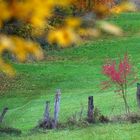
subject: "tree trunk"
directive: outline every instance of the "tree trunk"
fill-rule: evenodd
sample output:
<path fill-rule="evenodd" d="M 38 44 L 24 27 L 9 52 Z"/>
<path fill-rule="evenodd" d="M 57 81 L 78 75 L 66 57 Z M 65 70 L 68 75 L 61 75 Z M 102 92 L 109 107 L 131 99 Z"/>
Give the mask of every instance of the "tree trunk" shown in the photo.
<path fill-rule="evenodd" d="M 0 116 L 0 122 L 1 124 L 3 120 L 5 115 L 8 110 L 8 109 L 9 108 L 5 107 L 2 112 Z"/>
<path fill-rule="evenodd" d="M 94 122 L 94 109 L 93 96 L 89 96 L 88 99 L 88 115 L 87 113 L 88 117 L 88 122 L 90 123 Z"/>
<path fill-rule="evenodd" d="M 140 108 L 140 83 L 137 83 L 137 91 L 136 95 L 138 107 Z"/>
<path fill-rule="evenodd" d="M 60 107 L 60 99 L 61 93 L 60 89 L 57 89 L 55 99 L 54 112 L 54 128 L 58 127 L 57 126 L 59 113 Z"/>

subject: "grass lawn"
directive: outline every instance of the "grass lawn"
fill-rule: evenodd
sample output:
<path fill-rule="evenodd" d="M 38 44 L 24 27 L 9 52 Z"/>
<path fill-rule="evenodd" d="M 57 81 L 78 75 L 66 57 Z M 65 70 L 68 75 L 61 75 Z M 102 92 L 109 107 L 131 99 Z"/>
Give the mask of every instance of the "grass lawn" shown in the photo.
<path fill-rule="evenodd" d="M 74 129 L 52 130 L 45 134 L 41 133 L 34 133 L 29 136 L 29 130 L 36 126 L 39 121 L 43 116 L 46 99 L 51 101 L 51 112 L 53 116 L 54 97 L 56 88 L 60 88 L 62 92 L 60 116 L 59 115 L 60 122 L 64 122 L 76 112 L 80 112 L 82 107 L 84 108 L 84 116 L 86 116 L 87 110 L 87 99 L 89 95 L 93 95 L 94 97 L 95 106 L 100 109 L 103 114 L 108 116 L 112 116 L 124 113 L 124 104 L 122 98 L 118 94 L 113 92 L 114 88 L 102 90 L 100 85 L 102 81 L 106 79 L 101 73 L 101 69 L 105 59 L 110 58 L 119 60 L 119 57 L 123 57 L 124 53 L 127 51 L 133 63 L 137 70 L 139 77 L 140 61 L 140 13 L 126 13 L 116 17 L 111 17 L 110 21 L 119 25 L 126 31 L 126 35 L 123 37 L 109 37 L 82 43 L 78 46 L 61 50 L 48 51 L 46 59 L 42 62 L 23 64 L 13 64 L 17 71 L 17 76 L 12 79 L 6 78 L 1 78 L 0 83 L 0 111 L 3 107 L 8 106 L 9 110 L 5 117 L 4 123 L 15 128 L 21 129 L 23 133 L 20 137 L 13 136 L 9 136 L 5 134 L 0 134 L 0 140 L 20 139 L 33 140 L 58 140 L 56 139 L 65 140 L 129 140 L 139 140 L 140 123 L 133 124 L 129 123 L 120 123 L 98 124 L 93 124 L 85 128 L 81 127 L 75 127 Z M 135 84 L 128 87 L 128 99 L 131 111 L 138 112 L 136 101 L 136 86 Z"/>

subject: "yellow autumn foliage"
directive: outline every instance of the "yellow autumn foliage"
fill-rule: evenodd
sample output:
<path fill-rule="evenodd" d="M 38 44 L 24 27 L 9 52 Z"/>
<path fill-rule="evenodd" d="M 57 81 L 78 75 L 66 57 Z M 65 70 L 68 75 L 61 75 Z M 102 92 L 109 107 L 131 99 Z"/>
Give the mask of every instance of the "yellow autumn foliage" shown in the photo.
<path fill-rule="evenodd" d="M 111 13 L 115 14 L 119 14 L 126 11 L 136 11 L 136 5 L 133 3 L 128 2 L 124 2 L 119 5 L 115 6 L 110 10 L 111 12 Z"/>
<path fill-rule="evenodd" d="M 49 18 L 53 16 L 53 11 L 56 6 L 69 6 L 75 0 L 58 0 L 60 1 L 54 0 L 0 0 L 0 28 L 2 28 L 4 24 L 4 22 L 13 19 L 19 20 L 25 23 L 29 23 L 35 28 L 41 28 L 43 32 L 43 30 L 46 25 L 48 25 Z M 101 29 L 107 31 L 112 34 L 117 35 L 121 35 L 122 33 L 121 29 L 113 25 L 104 22 L 100 22 L 100 28 L 99 30 L 97 25 L 93 30 L 91 27 L 85 29 L 81 27 L 82 19 L 81 17 L 81 19 L 77 17 L 66 17 L 64 25 L 58 28 L 53 28 L 51 27 L 49 32 L 48 33 L 47 40 L 51 43 L 55 43 L 62 47 L 66 47 L 73 43 L 77 43 L 80 38 L 80 36 L 90 35 L 91 36 L 99 36 L 100 32 L 100 30 Z M 5 62 L 2 57 L 4 52 L 7 51 L 11 52 L 19 61 L 24 62 L 29 55 L 33 55 L 36 59 L 40 59 L 39 60 L 43 58 L 43 52 L 38 44 L 28 40 L 28 41 L 22 38 L 20 38 L 16 36 L 7 36 L 0 33 L 0 70 L 5 73 L 11 75 L 11 76 L 15 74 L 15 72 L 9 64 L 5 63 Z M 125 11 L 131 10 L 131 11 L 135 9 L 135 8 L 132 4 L 128 3 L 124 3 L 114 7 L 109 10 L 103 5 L 100 5 L 94 8 L 95 12 L 98 15 L 104 16 Z"/>
<path fill-rule="evenodd" d="M 60 29 L 54 30 L 49 32 L 48 39 L 49 42 L 52 43 L 56 43 L 63 48 L 69 46 L 69 44 L 74 43 L 76 43 L 77 42 L 79 37 L 78 36 L 74 31 L 72 28 L 65 27 Z"/>

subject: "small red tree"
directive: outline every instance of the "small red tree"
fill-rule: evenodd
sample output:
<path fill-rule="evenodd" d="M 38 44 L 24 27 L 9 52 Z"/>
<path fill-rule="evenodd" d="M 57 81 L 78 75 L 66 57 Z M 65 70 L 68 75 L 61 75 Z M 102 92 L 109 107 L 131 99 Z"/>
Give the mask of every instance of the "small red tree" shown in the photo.
<path fill-rule="evenodd" d="M 125 54 L 123 59 L 119 62 L 118 66 L 117 67 L 116 61 L 110 61 L 103 65 L 102 70 L 103 70 L 103 74 L 109 78 L 109 81 L 107 81 L 103 82 L 104 86 L 104 88 L 106 88 L 113 84 L 115 84 L 118 88 L 117 92 L 118 90 L 121 93 L 125 106 L 126 113 L 129 113 L 130 112 L 129 107 L 127 100 L 127 88 L 129 80 L 128 77 L 131 75 L 135 76 L 132 78 L 134 78 L 132 82 L 130 83 L 134 83 L 137 79 L 132 70 L 132 66 L 129 61 L 128 56 L 129 55 Z"/>

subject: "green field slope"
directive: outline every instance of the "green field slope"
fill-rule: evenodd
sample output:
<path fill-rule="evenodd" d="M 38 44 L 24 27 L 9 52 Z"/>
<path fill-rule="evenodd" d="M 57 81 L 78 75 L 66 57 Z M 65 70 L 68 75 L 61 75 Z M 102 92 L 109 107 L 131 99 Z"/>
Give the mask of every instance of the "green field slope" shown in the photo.
<path fill-rule="evenodd" d="M 105 90 L 101 90 L 101 82 L 107 79 L 102 74 L 101 68 L 104 63 L 105 59 L 109 58 L 117 60 L 124 55 L 127 50 L 132 62 L 136 69 L 140 78 L 140 13 L 127 13 L 121 15 L 118 17 L 112 17 L 109 21 L 117 24 L 123 28 L 126 32 L 124 37 L 102 37 L 104 38 L 82 43 L 78 46 L 61 50 L 55 50 L 46 52 L 46 59 L 42 62 L 36 63 L 36 62 L 24 64 L 13 64 L 17 71 L 17 76 L 12 79 L 0 77 L 0 111 L 3 107 L 8 106 L 9 110 L 5 116 L 4 123 L 9 126 L 16 128 L 21 129 L 23 133 L 20 137 L 10 136 L 4 134 L 0 134 L 0 140 L 14 140 L 18 139 L 33 140 L 100 140 L 139 140 L 140 123 L 133 124 L 129 123 L 120 123 L 98 124 L 93 124 L 85 128 L 77 127 L 73 129 L 68 128 L 66 129 L 49 131 L 47 134 L 38 133 L 34 133 L 29 136 L 29 130 L 35 127 L 40 119 L 43 117 L 45 103 L 46 99 L 51 101 L 51 113 L 53 116 L 54 97 L 56 88 L 60 88 L 62 92 L 61 99 L 61 106 L 59 120 L 63 123 L 76 112 L 80 112 L 82 107 L 84 108 L 83 117 L 85 117 L 87 112 L 87 99 L 89 95 L 93 95 L 94 97 L 95 106 L 100 109 L 101 113 L 109 117 L 121 114 L 124 114 L 124 104 L 122 98 L 116 93 L 114 93 L 114 87 Z M 136 84 L 132 84 L 128 89 L 128 102 L 129 102 L 131 111 L 138 112 L 136 101 Z"/>

